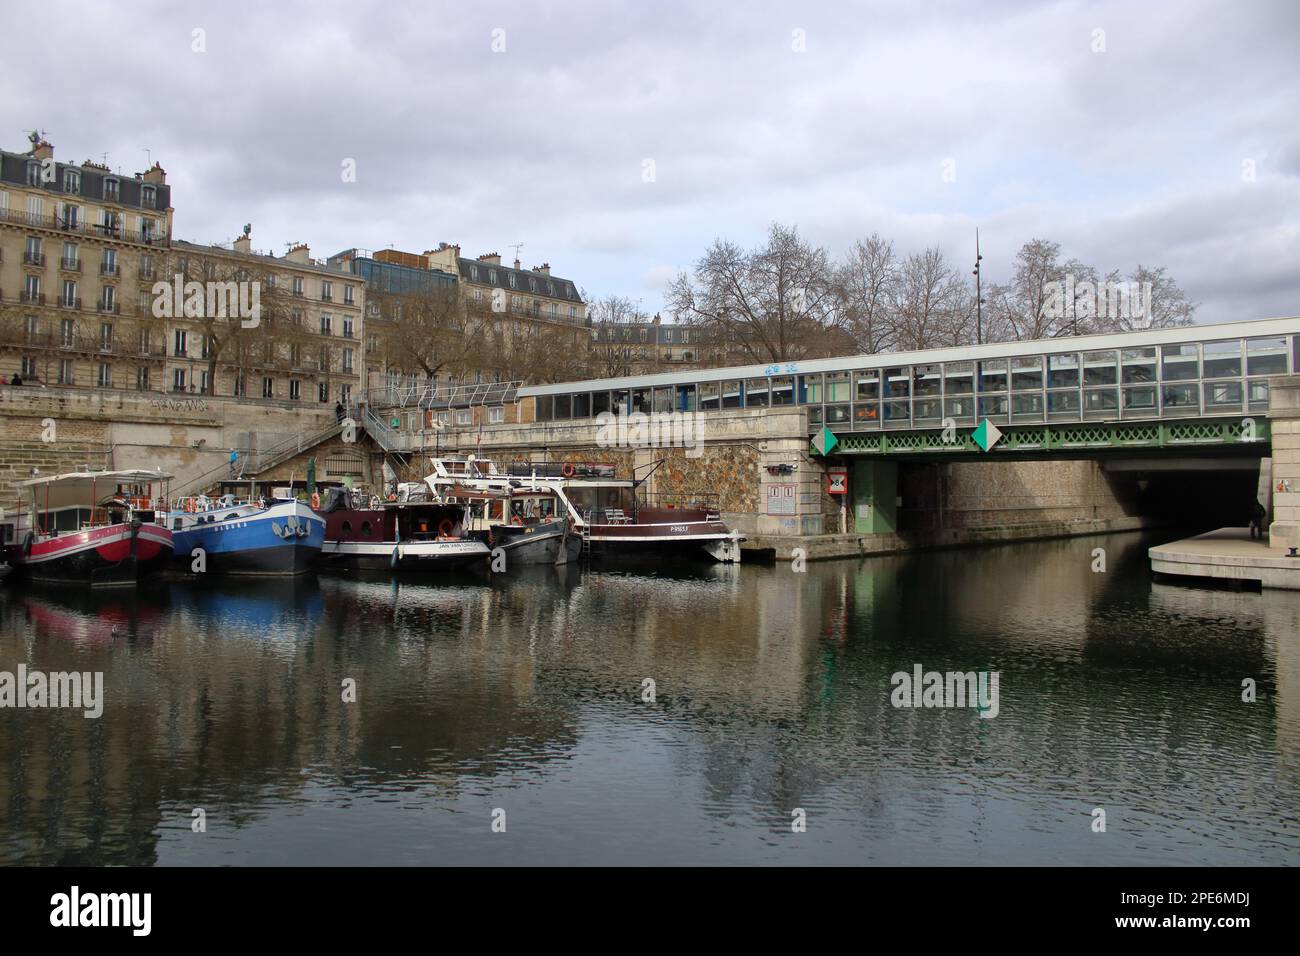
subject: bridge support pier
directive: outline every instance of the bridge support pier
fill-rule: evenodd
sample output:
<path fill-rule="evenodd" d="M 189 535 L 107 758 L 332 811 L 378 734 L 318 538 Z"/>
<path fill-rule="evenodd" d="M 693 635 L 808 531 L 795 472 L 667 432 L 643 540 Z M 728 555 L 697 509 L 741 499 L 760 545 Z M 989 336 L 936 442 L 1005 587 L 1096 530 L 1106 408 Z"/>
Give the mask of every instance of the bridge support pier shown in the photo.
<path fill-rule="evenodd" d="M 1300 548 L 1300 375 L 1274 377 L 1270 381 L 1270 406 L 1268 414 L 1272 436 L 1272 466 L 1270 478 L 1273 490 L 1272 511 L 1273 520 L 1269 528 L 1270 546 L 1276 548 Z"/>
<path fill-rule="evenodd" d="M 852 526 L 856 534 L 893 534 L 897 528 L 898 462 L 855 458 L 850 481 L 850 500 Z"/>

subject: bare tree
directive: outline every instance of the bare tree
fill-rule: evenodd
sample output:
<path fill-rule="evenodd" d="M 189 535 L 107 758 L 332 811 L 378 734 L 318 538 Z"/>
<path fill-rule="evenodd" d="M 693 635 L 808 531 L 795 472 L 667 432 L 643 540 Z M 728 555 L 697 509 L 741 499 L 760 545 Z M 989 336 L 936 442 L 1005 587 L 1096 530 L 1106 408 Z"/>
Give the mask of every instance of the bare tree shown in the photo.
<path fill-rule="evenodd" d="M 803 242 L 795 228 L 772 224 L 766 244 L 747 253 L 731 242 L 717 238 L 694 267 L 693 276 L 682 272 L 669 286 L 666 297 L 669 308 L 682 323 L 704 327 L 720 341 L 734 341 L 753 362 L 778 362 L 828 354 L 833 342 L 839 344 L 842 319 L 835 307 L 833 272 L 826 250 Z"/>
<path fill-rule="evenodd" d="M 908 256 L 899 270 L 892 308 L 893 312 L 891 342 L 899 350 L 915 350 L 963 344 L 970 339 L 973 326 L 974 299 L 963 274 L 949 264 L 941 249 L 935 247 Z"/>
<path fill-rule="evenodd" d="M 589 310 L 591 326 L 588 367 L 593 378 L 614 378 L 632 375 L 632 361 L 629 354 L 636 327 L 648 324 L 648 318 L 630 298 L 611 294 L 591 303 Z"/>
<path fill-rule="evenodd" d="M 836 274 L 838 304 L 845 331 L 850 337 L 856 351 L 866 354 L 887 351 L 893 343 L 896 319 L 894 312 L 900 275 L 900 266 L 891 242 L 874 233 L 865 239 L 856 240 Z"/>

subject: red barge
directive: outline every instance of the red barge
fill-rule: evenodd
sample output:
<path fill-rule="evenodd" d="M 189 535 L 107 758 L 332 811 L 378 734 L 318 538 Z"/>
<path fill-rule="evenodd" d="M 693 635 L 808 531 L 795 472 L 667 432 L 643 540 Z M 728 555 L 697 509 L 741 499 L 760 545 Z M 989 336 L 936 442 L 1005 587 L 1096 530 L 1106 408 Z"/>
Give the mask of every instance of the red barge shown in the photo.
<path fill-rule="evenodd" d="M 6 556 L 17 574 L 34 581 L 86 585 L 94 587 L 133 586 L 145 576 L 166 568 L 173 554 L 172 534 L 163 523 L 166 516 L 166 485 L 172 476 L 144 470 L 86 471 L 38 477 L 17 483 L 17 487 L 31 492 L 30 508 L 9 525 L 6 541 Z"/>

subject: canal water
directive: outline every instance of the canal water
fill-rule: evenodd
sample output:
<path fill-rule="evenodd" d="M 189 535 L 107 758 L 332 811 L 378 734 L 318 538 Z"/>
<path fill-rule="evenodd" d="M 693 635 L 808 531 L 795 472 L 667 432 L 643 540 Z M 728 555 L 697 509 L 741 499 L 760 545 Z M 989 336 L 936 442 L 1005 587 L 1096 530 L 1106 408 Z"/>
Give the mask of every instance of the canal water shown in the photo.
<path fill-rule="evenodd" d="M 0 863 L 83 864 L 1286 864 L 1300 861 L 1300 594 L 1199 589 L 1151 581 L 1144 550 L 1159 538 L 1119 535 L 819 564 L 696 568 L 671 573 L 540 569 L 514 578 L 479 576 L 424 582 L 326 575 L 297 581 L 179 580 L 130 596 L 0 588 L 0 671 L 103 671 L 105 703 L 98 720 L 71 710 L 0 709 Z M 970 707 L 896 707 L 894 674 L 922 671 L 998 672 L 997 717 Z M 1255 700 L 1242 701 L 1244 680 L 1254 681 Z"/>

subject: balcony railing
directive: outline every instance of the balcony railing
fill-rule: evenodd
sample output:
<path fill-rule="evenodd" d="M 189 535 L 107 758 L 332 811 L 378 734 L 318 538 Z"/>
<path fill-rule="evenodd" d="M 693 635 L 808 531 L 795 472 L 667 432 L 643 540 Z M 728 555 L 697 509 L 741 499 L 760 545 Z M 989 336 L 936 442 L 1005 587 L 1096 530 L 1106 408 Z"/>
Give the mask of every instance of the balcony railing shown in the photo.
<path fill-rule="evenodd" d="M 153 281 L 156 277 L 157 274 L 155 270 L 151 268 L 140 268 L 138 271 L 138 278 L 142 281 Z"/>
<path fill-rule="evenodd" d="M 64 233 L 75 233 L 105 239 L 111 239 L 153 246 L 164 246 L 168 244 L 168 236 L 148 230 L 128 230 L 120 223 L 93 223 L 66 219 L 60 216 L 30 213 L 19 209 L 0 210 L 0 220 L 39 228 L 55 230 Z"/>
<path fill-rule="evenodd" d="M 25 251 L 23 258 L 24 265 L 43 267 L 45 264 L 45 255 L 42 253 L 36 253 Z"/>
<path fill-rule="evenodd" d="M 68 258 L 64 257 L 60 259 L 60 269 L 64 271 L 81 272 L 81 260 L 78 258 Z"/>
<path fill-rule="evenodd" d="M 19 301 L 22 303 L 44 306 L 46 299 L 45 293 L 32 293 L 25 291 L 21 291 Z"/>
<path fill-rule="evenodd" d="M 120 277 L 121 271 L 120 265 L 115 264 L 101 263 L 100 268 L 100 274 L 104 276 Z"/>
<path fill-rule="evenodd" d="M 119 302 L 108 303 L 101 300 L 97 302 L 96 310 L 101 313 L 121 315 L 121 307 Z"/>
<path fill-rule="evenodd" d="M 56 304 L 61 308 L 79 310 L 82 308 L 82 299 L 78 297 L 74 297 L 60 296 Z"/>

